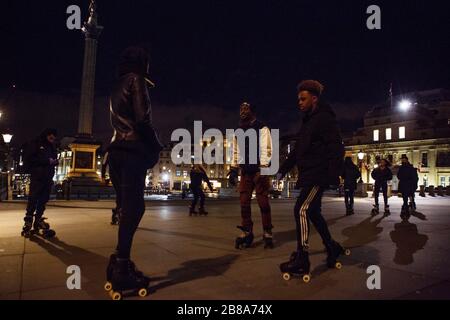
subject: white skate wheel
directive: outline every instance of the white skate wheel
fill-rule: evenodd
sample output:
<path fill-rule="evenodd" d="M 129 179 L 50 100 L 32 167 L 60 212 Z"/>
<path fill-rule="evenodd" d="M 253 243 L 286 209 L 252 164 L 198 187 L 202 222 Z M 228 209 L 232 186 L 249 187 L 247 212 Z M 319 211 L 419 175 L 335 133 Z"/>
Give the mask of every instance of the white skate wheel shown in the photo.
<path fill-rule="evenodd" d="M 291 277 L 292 276 L 288 273 L 283 273 L 282 277 L 283 277 L 284 280 L 289 281 Z"/>
<path fill-rule="evenodd" d="M 310 275 L 308 274 L 304 274 L 306 275 L 303 275 L 302 279 L 304 282 L 305 283 L 309 283 L 311 279 Z"/>
<path fill-rule="evenodd" d="M 337 269 L 341 269 L 342 268 L 342 264 L 340 262 L 336 262 L 335 264 L 335 268 Z"/>
<path fill-rule="evenodd" d="M 343 253 L 347 256 L 349 256 L 351 254 L 351 250 L 349 249 L 345 249 L 345 253 Z"/>
<path fill-rule="evenodd" d="M 121 293 L 112 291 L 110 292 L 112 300 L 121 300 L 122 296 Z"/>
<path fill-rule="evenodd" d="M 138 295 L 141 297 L 146 297 L 148 292 L 147 293 L 147 289 L 143 288 L 138 291 Z"/>
<path fill-rule="evenodd" d="M 104 286 L 105 291 L 111 291 L 112 289 L 112 284 L 110 282 L 106 282 Z"/>

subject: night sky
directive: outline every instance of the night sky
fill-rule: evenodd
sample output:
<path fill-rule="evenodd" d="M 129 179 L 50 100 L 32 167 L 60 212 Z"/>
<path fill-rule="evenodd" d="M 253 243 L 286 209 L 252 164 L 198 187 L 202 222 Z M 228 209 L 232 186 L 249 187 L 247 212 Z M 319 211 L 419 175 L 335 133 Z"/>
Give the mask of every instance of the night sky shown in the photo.
<path fill-rule="evenodd" d="M 196 118 L 218 128 L 236 124 L 239 103 L 245 99 L 257 106 L 259 116 L 273 127 L 283 128 L 282 134 L 295 127 L 298 120 L 295 87 L 301 79 L 319 79 L 325 85 L 326 98 L 334 105 L 344 131 L 354 128 L 361 123 L 362 115 L 374 104 L 386 99 L 392 81 L 395 94 L 416 90 L 450 87 L 450 17 L 444 1 L 235 1 L 169 1 L 97 0 L 99 23 L 105 27 L 99 42 L 97 62 L 95 131 L 102 137 L 110 133 L 106 99 L 115 75 L 115 69 L 119 54 L 128 45 L 143 43 L 151 48 L 151 74 L 158 87 L 150 92 L 155 111 L 154 122 L 166 133 Z M 73 134 L 76 129 L 84 45 L 81 31 L 71 31 L 66 28 L 66 7 L 72 4 L 79 4 L 85 20 L 89 1 L 2 1 L 0 28 L 2 45 L 0 52 L 0 108 L 9 113 L 8 124 L 22 140 L 55 121 L 62 135 Z M 366 7 L 374 3 L 381 7 L 382 30 L 369 31 L 366 27 Z M 17 85 L 16 94 L 4 103 L 11 84 Z"/>

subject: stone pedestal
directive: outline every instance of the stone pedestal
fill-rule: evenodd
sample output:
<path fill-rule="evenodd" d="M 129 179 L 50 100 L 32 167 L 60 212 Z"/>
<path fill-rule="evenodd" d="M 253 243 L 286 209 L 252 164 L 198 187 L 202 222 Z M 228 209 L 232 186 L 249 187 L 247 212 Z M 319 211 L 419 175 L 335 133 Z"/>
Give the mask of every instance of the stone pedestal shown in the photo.
<path fill-rule="evenodd" d="M 357 183 L 357 188 L 355 192 L 355 197 L 368 197 L 367 188 L 367 184 L 365 183 Z"/>

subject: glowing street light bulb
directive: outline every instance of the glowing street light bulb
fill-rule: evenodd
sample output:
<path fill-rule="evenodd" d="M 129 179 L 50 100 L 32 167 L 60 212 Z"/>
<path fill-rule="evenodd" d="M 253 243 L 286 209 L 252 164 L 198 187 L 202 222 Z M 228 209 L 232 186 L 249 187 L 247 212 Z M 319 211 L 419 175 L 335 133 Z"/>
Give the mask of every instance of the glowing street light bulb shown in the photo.
<path fill-rule="evenodd" d="M 408 100 L 402 100 L 399 105 L 399 108 L 404 111 L 405 111 L 409 110 L 412 105 L 412 103 Z"/>

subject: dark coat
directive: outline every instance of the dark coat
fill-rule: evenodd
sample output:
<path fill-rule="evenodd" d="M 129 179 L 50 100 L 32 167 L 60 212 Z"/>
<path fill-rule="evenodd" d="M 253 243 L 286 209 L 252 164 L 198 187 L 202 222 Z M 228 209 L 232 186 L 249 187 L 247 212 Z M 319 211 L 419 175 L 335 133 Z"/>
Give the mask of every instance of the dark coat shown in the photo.
<path fill-rule="evenodd" d="M 31 174 L 31 179 L 35 181 L 40 181 L 46 183 L 51 183 L 55 172 L 55 164 L 50 164 L 50 159 L 57 159 L 57 151 L 54 145 L 48 142 L 45 136 L 41 136 L 35 140 L 31 142 L 27 145 L 27 154 L 25 155 L 28 168 L 28 172 Z"/>
<path fill-rule="evenodd" d="M 371 174 L 372 178 L 375 180 L 375 185 L 381 185 L 387 183 L 387 181 L 392 180 L 392 172 L 387 166 L 383 171 L 380 166 L 379 168 L 374 169 Z"/>
<path fill-rule="evenodd" d="M 403 164 L 401 165 L 397 174 L 397 178 L 399 179 L 399 192 L 408 194 L 413 193 L 417 190 L 418 184 L 418 179 L 419 181 L 417 170 L 412 165 L 408 163 L 409 164 Z"/>
<path fill-rule="evenodd" d="M 202 182 L 205 181 L 210 189 L 212 190 L 213 188 L 206 173 L 202 170 L 199 171 L 195 170 L 191 170 L 190 175 L 191 185 L 190 183 L 191 190 L 193 190 L 201 188 Z"/>
<path fill-rule="evenodd" d="M 344 188 L 347 189 L 351 189 L 355 190 L 357 187 L 357 181 L 361 176 L 360 172 L 357 166 L 353 164 L 351 165 L 345 165 L 342 173 L 341 176 L 344 180 Z"/>
<path fill-rule="evenodd" d="M 299 172 L 299 176 L 296 187 L 319 186 L 326 187 L 339 184 L 339 177 L 343 169 L 344 147 L 340 133 L 338 128 L 335 114 L 330 106 L 320 101 L 319 104 L 315 110 L 305 115 L 300 130 L 296 136 L 296 141 L 294 149 L 289 155 L 287 159 L 282 165 L 279 171 L 283 176 L 288 172 L 297 164 Z"/>

